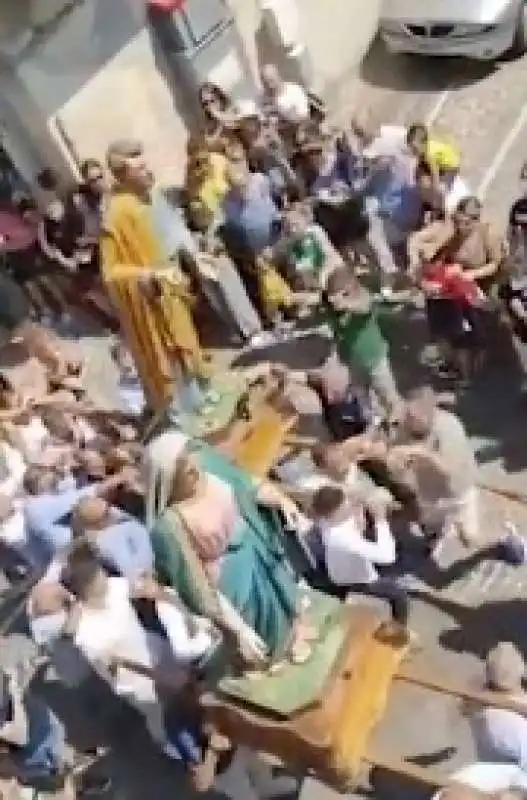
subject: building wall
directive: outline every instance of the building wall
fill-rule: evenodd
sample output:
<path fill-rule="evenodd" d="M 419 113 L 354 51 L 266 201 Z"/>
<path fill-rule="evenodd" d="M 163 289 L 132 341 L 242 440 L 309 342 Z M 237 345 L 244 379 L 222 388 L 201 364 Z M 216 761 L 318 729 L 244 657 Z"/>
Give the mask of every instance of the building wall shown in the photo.
<path fill-rule="evenodd" d="M 331 103 L 338 107 L 341 101 L 341 91 L 350 91 L 349 83 L 339 87 L 344 76 L 352 77 L 356 72 L 376 33 L 380 14 L 381 0 L 296 0 L 284 0 L 284 4 L 297 1 L 301 33 L 310 55 L 313 69 L 314 88 L 323 92 Z M 228 0 L 234 10 L 254 68 L 258 69 L 258 64 L 266 60 L 266 55 L 259 50 L 259 42 L 266 43 L 266 37 L 260 34 L 265 16 L 262 12 L 260 0 Z"/>
<path fill-rule="evenodd" d="M 85 0 L 63 19 L 59 25 L 24 53 L 17 66 L 17 76 L 24 89 L 30 93 L 40 111 L 49 135 L 65 149 L 64 155 L 77 162 L 87 157 L 103 157 L 108 144 L 112 139 L 130 137 L 137 138 L 144 142 L 156 171 L 164 182 L 170 183 L 181 179 L 181 149 L 186 137 L 185 115 L 177 105 L 177 98 L 171 89 L 165 73 L 165 64 L 158 64 L 159 54 L 153 46 L 144 23 L 144 0 Z"/>
<path fill-rule="evenodd" d="M 116 138 L 133 137 L 143 141 L 156 174 L 165 184 L 178 184 L 183 176 L 187 124 L 192 112 L 178 86 L 177 75 L 153 43 L 145 23 L 145 0 L 12 0 L 9 15 L 4 15 L 4 4 L 0 9 L 0 54 L 17 43 L 19 51 L 8 55 L 8 103 L 30 140 L 26 152 L 40 153 L 43 160 L 68 170 L 87 156 L 102 157 L 109 141 Z M 376 30 L 380 0 L 297 0 L 301 5 L 302 35 L 312 58 L 316 87 L 328 91 L 330 100 L 342 101 L 335 87 L 346 93 L 349 83 L 341 79 L 356 70 Z M 260 61 L 270 59 L 262 34 L 262 18 L 258 0 L 230 0 L 255 76 Z"/>

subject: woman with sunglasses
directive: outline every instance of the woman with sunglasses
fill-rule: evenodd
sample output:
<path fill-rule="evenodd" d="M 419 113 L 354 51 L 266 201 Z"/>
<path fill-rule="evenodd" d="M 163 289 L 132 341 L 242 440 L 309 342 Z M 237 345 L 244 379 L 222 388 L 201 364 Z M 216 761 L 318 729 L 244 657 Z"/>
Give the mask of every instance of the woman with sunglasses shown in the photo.
<path fill-rule="evenodd" d="M 203 113 L 203 134 L 209 146 L 213 149 L 223 149 L 226 140 L 230 138 L 237 125 L 239 116 L 232 100 L 221 88 L 211 82 L 204 82 L 198 90 L 198 102 Z"/>

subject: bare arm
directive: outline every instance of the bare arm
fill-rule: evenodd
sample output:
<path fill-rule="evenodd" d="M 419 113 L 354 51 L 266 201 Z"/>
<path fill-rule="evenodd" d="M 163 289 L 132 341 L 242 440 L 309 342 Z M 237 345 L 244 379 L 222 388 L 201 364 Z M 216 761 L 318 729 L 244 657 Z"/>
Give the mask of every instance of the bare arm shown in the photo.
<path fill-rule="evenodd" d="M 496 234 L 488 225 L 485 229 L 485 240 L 486 262 L 482 266 L 464 273 L 466 277 L 476 281 L 492 277 L 498 272 L 499 267 L 506 255 L 506 244 L 502 237 Z"/>

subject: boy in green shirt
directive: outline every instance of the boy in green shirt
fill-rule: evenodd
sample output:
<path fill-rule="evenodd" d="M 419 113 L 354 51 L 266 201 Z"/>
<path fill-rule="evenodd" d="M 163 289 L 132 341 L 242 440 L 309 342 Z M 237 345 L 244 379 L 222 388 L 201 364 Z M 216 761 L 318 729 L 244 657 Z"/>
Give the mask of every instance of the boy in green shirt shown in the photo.
<path fill-rule="evenodd" d="M 304 203 L 295 203 L 287 210 L 284 221 L 284 228 L 286 235 L 284 241 L 284 253 L 288 266 L 292 269 L 295 285 L 300 289 L 319 289 L 324 284 L 328 274 L 343 263 L 341 258 L 331 243 L 325 231 L 313 221 L 310 208 Z"/>
<path fill-rule="evenodd" d="M 388 356 L 388 345 L 379 327 L 375 305 L 369 292 L 361 286 L 357 279 L 347 267 L 335 271 L 329 276 L 323 299 L 322 314 L 331 331 L 339 359 L 351 369 L 365 384 L 374 391 L 381 405 L 388 414 L 392 414 L 399 401 L 399 396 Z"/>

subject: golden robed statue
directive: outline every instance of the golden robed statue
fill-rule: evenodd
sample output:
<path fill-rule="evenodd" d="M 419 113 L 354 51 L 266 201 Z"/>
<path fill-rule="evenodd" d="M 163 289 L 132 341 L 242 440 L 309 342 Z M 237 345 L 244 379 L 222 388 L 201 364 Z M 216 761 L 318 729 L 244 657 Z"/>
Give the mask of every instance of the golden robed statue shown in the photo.
<path fill-rule="evenodd" d="M 163 242 L 163 235 L 156 221 L 152 200 L 153 177 L 145 161 L 141 144 L 133 141 L 119 141 L 108 147 L 107 162 L 115 181 L 106 205 L 101 243 L 102 278 L 119 318 L 123 333 L 134 358 L 150 409 L 157 413 L 168 407 L 176 392 L 193 380 L 206 380 L 209 376 L 208 364 L 204 360 L 190 310 L 191 298 L 185 276 Z"/>

